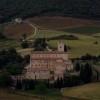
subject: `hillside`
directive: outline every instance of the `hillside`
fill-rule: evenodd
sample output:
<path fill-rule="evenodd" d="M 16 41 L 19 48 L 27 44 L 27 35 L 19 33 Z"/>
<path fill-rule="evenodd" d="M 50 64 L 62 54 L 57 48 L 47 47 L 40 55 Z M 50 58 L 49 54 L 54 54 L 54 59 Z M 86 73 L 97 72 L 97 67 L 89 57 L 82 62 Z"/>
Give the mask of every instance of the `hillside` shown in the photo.
<path fill-rule="evenodd" d="M 75 33 L 79 30 L 77 28 L 77 30 L 74 29 L 78 27 L 87 27 L 87 29 L 88 29 L 89 26 L 91 31 L 94 29 L 95 29 L 94 32 L 95 33 L 97 32 L 96 29 L 98 29 L 98 34 L 99 32 L 100 34 L 100 28 L 99 30 L 100 22 L 100 21 L 92 20 L 81 19 L 69 17 L 65 17 L 55 16 L 53 17 L 33 17 L 26 19 L 26 20 L 30 21 L 33 25 L 35 24 L 38 29 L 43 30 L 52 30 L 63 31 L 71 33 L 71 32 L 75 31 L 77 31 L 73 33 Z M 27 34 L 28 36 L 32 34 L 33 34 L 34 29 L 29 25 L 24 23 L 17 24 L 15 23 L 10 23 L 6 25 L 3 25 L 4 27 L 3 33 L 8 37 L 16 39 L 19 39 L 22 35 L 23 34 Z M 83 31 L 83 32 L 83 35 L 85 32 L 85 34 L 89 32 L 88 30 L 83 30 L 84 28 L 81 30 L 79 31 Z M 93 32 L 90 32 L 90 34 L 91 33 Z"/>
<path fill-rule="evenodd" d="M 87 26 L 85 27 L 90 26 L 100 26 L 100 21 L 87 19 L 81 19 L 83 18 L 79 19 L 81 18 L 66 17 L 57 16 L 49 17 L 45 16 L 42 16 L 38 17 L 34 17 L 26 19 L 33 23 L 37 25 L 40 29 L 46 29 L 57 30 L 61 30 L 71 28 L 75 27 L 73 28 L 79 27 L 83 27 Z"/>
<path fill-rule="evenodd" d="M 21 23 L 21 24 L 16 23 L 12 24 L 13 23 L 5 25 L 4 24 L 4 28 L 3 32 L 5 36 L 9 38 L 18 39 L 19 40 L 22 36 L 24 34 L 28 35 L 28 36 L 32 34 L 34 30 L 31 26 L 25 23 Z"/>
<path fill-rule="evenodd" d="M 92 55 L 100 55 L 100 22 L 95 20 L 77 19 L 79 18 L 64 17 L 57 16 L 53 17 L 35 17 L 29 18 L 26 20 L 30 21 L 31 24 L 35 24 L 38 29 L 39 29 L 36 35 L 36 37 L 44 37 L 44 36 L 48 38 L 48 37 L 52 37 L 59 36 L 59 37 L 63 35 L 63 36 L 67 35 L 72 34 L 80 39 L 76 40 L 67 40 L 69 39 L 64 40 L 64 43 L 69 46 L 70 46 L 71 49 L 69 50 L 70 56 L 71 58 L 75 57 L 73 58 L 79 57 L 88 53 Z M 3 32 L 5 36 L 11 38 L 15 39 L 15 40 L 0 41 L 0 46 L 2 49 L 5 48 L 12 47 L 16 48 L 20 51 L 21 48 L 19 40 L 21 40 L 20 39 L 24 33 L 27 34 L 29 40 L 33 39 L 33 36 L 34 30 L 30 25 L 23 23 L 19 24 L 13 23 L 9 23 L 11 24 L 4 25 L 4 27 Z M 49 41 L 50 46 L 51 46 L 55 48 L 57 47 L 56 43 L 57 45 L 58 40 L 51 40 L 53 41 Z M 21 51 L 21 52 L 25 54 L 26 52 Z M 98 42 L 98 44 L 95 44 L 95 42 Z M 16 41 L 17 39 L 18 41 Z M 5 41 L 5 43 L 3 42 Z"/>
<path fill-rule="evenodd" d="M 87 100 L 100 100 L 100 83 L 91 83 L 93 84 L 89 84 L 81 86 L 80 86 L 69 88 L 63 89 L 63 91 L 62 91 L 64 96 L 73 97 L 80 98 L 84 98 L 84 100 L 86 99 Z M 81 100 L 83 99 L 78 99 Z"/>
<path fill-rule="evenodd" d="M 87 18 L 92 18 L 96 19 L 100 18 L 100 1 L 98 0 L 15 0 L 17 1 L 13 0 L 1 0 L 0 3 L 0 22 L 2 22 L 10 20 L 13 18 L 20 17 L 24 18 L 34 16 L 53 16 L 57 15 L 62 16 L 69 16 Z"/>

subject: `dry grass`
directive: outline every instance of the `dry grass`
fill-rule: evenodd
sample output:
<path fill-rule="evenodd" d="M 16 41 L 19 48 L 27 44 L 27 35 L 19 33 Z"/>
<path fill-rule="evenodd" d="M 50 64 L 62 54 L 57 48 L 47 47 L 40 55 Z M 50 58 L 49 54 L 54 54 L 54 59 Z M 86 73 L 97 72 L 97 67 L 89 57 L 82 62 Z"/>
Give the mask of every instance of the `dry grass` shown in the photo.
<path fill-rule="evenodd" d="M 27 19 L 28 20 L 38 27 L 38 28 L 42 29 L 57 30 L 64 30 L 68 28 L 79 27 L 92 26 L 96 25 L 96 26 L 100 25 L 100 22 L 98 21 L 92 20 L 80 19 L 68 17 L 61 17 L 57 16 L 59 17 L 55 16 L 57 17 L 35 17 Z M 30 25 L 24 23 L 18 24 L 11 24 L 13 23 L 5 25 L 4 32 L 4 34 L 8 37 L 16 39 L 18 39 L 22 36 L 21 35 L 25 33 L 26 34 L 29 36 L 30 34 L 31 36 L 34 30 Z"/>
<path fill-rule="evenodd" d="M 41 100 L 33 97 L 24 96 L 11 93 L 7 90 L 5 89 L 0 89 L 0 100 Z"/>
<path fill-rule="evenodd" d="M 100 83 L 91 83 L 93 84 L 89 84 L 81 86 L 79 86 L 70 88 L 66 88 L 62 90 L 64 91 L 61 93 L 65 96 L 72 97 L 82 98 L 86 98 L 90 100 L 100 100 Z"/>
<path fill-rule="evenodd" d="M 43 30 L 39 30 L 38 34 L 36 35 L 37 39 L 39 37 L 49 37 L 61 35 L 71 34 L 70 32 L 68 32 L 70 33 L 66 32 L 60 30 L 66 29 L 70 27 L 77 27 L 84 26 L 91 27 L 95 26 L 100 25 L 100 23 L 99 21 L 91 20 L 87 20 L 74 18 L 64 17 L 36 17 L 32 18 L 26 20 L 30 20 L 32 23 L 37 24 L 35 25 Z M 72 57 L 79 57 L 86 54 L 87 53 L 94 55 L 99 55 L 100 53 L 100 38 L 99 33 L 88 35 L 90 36 L 88 36 L 85 31 L 84 33 L 83 30 L 81 35 L 79 34 L 75 34 L 78 35 L 79 39 L 80 40 L 68 40 L 64 41 L 67 45 L 71 47 L 71 50 L 69 51 L 71 55 L 69 56 Z M 24 33 L 26 33 L 31 40 L 33 37 L 32 33 L 33 33 L 34 30 L 29 25 L 25 24 L 9 24 L 5 26 L 4 32 L 8 37 L 16 39 L 20 39 L 21 35 Z M 0 42 L 0 46 L 1 48 L 4 47 L 4 48 L 10 46 L 16 47 L 19 48 L 19 44 L 18 42 L 15 46 L 13 42 L 10 43 L 9 41 L 5 41 L 5 43 L 3 46 L 3 42 Z M 50 41 L 49 44 L 55 48 L 56 46 L 57 48 L 57 41 Z M 95 42 L 98 41 L 98 44 L 96 45 L 93 43 Z M 94 31 L 97 30 L 96 28 Z M 89 30 L 91 30 L 90 28 Z M 87 31 L 87 28 L 86 29 Z"/>
<path fill-rule="evenodd" d="M 92 20 L 80 19 L 68 17 L 61 17 L 57 16 L 59 17 L 55 16 L 57 17 L 34 17 L 27 20 L 29 20 L 35 24 L 39 26 L 39 28 L 43 29 L 47 29 L 62 30 L 68 28 L 76 27 L 85 26 L 100 25 L 99 21 Z"/>
<path fill-rule="evenodd" d="M 19 24 L 11 24 L 5 25 L 4 32 L 5 35 L 10 38 L 17 39 L 21 38 L 22 34 L 27 34 L 28 36 L 32 34 L 33 30 L 34 31 L 32 27 L 27 24 L 23 23 Z"/>

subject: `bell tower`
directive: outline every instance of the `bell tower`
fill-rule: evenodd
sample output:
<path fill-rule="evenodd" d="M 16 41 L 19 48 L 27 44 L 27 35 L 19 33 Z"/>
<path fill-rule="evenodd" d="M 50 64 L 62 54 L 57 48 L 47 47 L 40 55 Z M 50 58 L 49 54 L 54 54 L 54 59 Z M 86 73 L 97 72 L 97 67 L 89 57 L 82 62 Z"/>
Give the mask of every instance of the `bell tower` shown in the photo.
<path fill-rule="evenodd" d="M 59 41 L 58 44 L 58 51 L 63 52 L 64 52 L 64 46 L 65 46 L 63 42 L 64 41 Z"/>

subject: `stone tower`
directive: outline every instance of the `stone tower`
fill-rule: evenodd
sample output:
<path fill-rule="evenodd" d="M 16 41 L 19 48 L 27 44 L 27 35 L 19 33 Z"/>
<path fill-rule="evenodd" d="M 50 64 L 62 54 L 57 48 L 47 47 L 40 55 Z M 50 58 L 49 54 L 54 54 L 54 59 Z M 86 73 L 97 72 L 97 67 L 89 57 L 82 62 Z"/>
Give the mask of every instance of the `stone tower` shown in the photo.
<path fill-rule="evenodd" d="M 65 46 L 63 42 L 64 41 L 59 41 L 58 44 L 58 51 L 63 52 L 64 52 L 64 48 Z"/>

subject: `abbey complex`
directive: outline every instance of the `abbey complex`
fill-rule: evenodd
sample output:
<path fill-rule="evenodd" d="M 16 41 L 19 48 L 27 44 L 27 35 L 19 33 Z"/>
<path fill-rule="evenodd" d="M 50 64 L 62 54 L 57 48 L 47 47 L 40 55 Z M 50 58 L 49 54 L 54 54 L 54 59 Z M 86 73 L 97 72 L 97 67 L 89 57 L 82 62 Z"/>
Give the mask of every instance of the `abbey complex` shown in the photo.
<path fill-rule="evenodd" d="M 26 66 L 26 72 L 25 77 L 28 79 L 44 79 L 57 80 L 59 78 L 63 78 L 63 76 L 66 71 L 70 71 L 73 70 L 73 66 L 70 60 L 69 61 L 68 53 L 64 51 L 64 45 L 61 41 L 59 44 L 58 42 L 58 50 L 56 51 L 34 51 L 31 53 L 30 64 L 27 68 Z"/>

